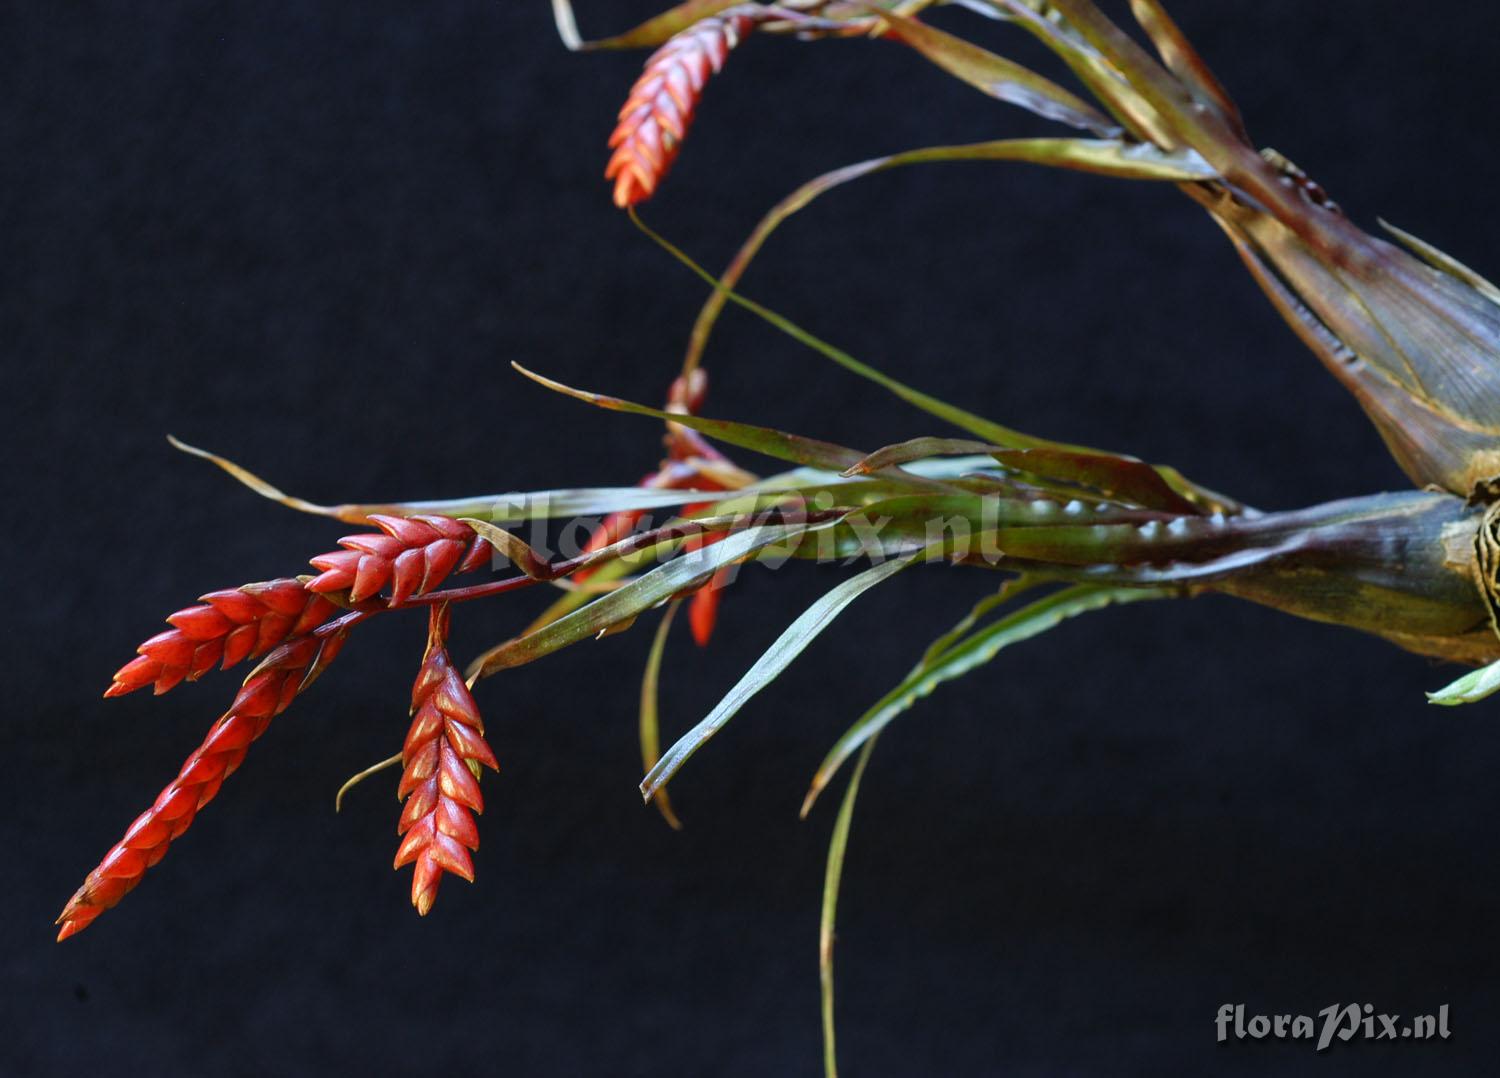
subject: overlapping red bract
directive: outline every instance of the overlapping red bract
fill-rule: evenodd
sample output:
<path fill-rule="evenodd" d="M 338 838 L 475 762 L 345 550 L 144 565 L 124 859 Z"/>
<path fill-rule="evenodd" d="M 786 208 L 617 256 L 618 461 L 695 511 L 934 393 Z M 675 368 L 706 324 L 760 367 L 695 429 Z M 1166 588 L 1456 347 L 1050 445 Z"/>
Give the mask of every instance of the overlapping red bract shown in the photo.
<path fill-rule="evenodd" d="M 406 799 L 397 830 L 403 837 L 394 861 L 395 869 L 414 863 L 411 897 L 418 914 L 425 916 L 433 905 L 444 872 L 454 873 L 471 882 L 475 879 L 470 851 L 478 850 L 479 838 L 473 814 L 483 813 L 483 802 L 478 781 L 481 765 L 498 771 L 497 760 L 485 740 L 483 722 L 470 691 L 451 660 L 445 646 L 448 624 L 447 608 L 431 610 L 427 649 L 413 689 L 411 726 L 402 751 L 403 772 L 397 795 Z"/>
<path fill-rule="evenodd" d="M 720 70 L 731 51 L 768 13 L 756 4 L 739 5 L 701 20 L 671 38 L 650 57 L 620 111 L 609 145 L 614 150 L 604 176 L 615 181 L 614 202 L 622 208 L 635 205 L 650 197 L 673 164 L 709 77 Z"/>
<path fill-rule="evenodd" d="M 344 549 L 315 557 L 309 562 L 322 573 L 305 585 L 313 593 L 348 592 L 349 602 L 357 603 L 374 596 L 389 584 L 391 591 L 390 605 L 397 607 L 413 596 L 428 593 L 455 572 L 465 572 L 482 566 L 492 554 L 491 548 L 469 526 L 451 518 L 425 515 L 402 517 L 373 514 L 367 519 L 378 527 L 381 533 L 363 533 L 338 540 Z"/>
<path fill-rule="evenodd" d="M 328 628 L 281 645 L 248 676 L 228 711 L 213 725 L 202 745 L 185 761 L 177 777 L 163 789 L 151 807 L 138 817 L 71 898 L 58 918 L 59 941 L 77 933 L 122 899 L 166 853 L 171 843 L 188 829 L 198 811 L 217 794 L 223 781 L 241 765 L 249 746 L 290 703 L 336 657 L 346 637 L 347 627 Z"/>
<path fill-rule="evenodd" d="M 245 681 L 233 703 L 149 809 L 142 813 L 68 902 L 58 920 L 60 940 L 75 935 L 134 888 L 243 760 L 248 747 L 337 654 L 359 613 L 339 615 L 344 604 L 363 604 L 362 612 L 388 588 L 387 608 L 432 591 L 451 575 L 484 566 L 494 552 L 467 524 L 445 517 L 372 515 L 369 519 L 379 530 L 340 539 L 344 549 L 311 559 L 321 575 L 304 581 L 288 577 L 207 594 L 200 605 L 182 609 L 167 619 L 174 627 L 141 644 L 138 657 L 117 672 L 106 696 L 118 696 L 153 683 L 160 694 L 185 679 L 195 679 L 216 665 L 227 667 L 246 658 L 266 656 Z"/>
<path fill-rule="evenodd" d="M 200 597 L 201 604 L 179 610 L 166 619 L 174 628 L 155 635 L 137 647 L 138 657 L 117 671 L 105 696 L 113 698 L 152 684 L 158 696 L 184 680 L 196 680 L 217 665 L 224 670 L 246 659 L 257 659 L 288 639 L 300 637 L 328 620 L 339 609 L 331 600 L 307 590 L 301 580 L 282 578 L 209 593 Z"/>

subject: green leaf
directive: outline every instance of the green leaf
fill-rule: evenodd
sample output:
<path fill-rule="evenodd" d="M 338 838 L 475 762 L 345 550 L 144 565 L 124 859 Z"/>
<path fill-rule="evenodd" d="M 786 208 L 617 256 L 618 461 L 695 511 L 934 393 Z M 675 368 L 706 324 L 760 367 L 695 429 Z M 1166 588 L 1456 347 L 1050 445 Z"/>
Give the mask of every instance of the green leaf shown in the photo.
<path fill-rule="evenodd" d="M 747 528 L 711 545 L 672 560 L 536 630 L 500 644 L 475 660 L 468 669 L 467 677 L 487 677 L 499 671 L 528 663 L 572 644 L 589 639 L 704 581 L 722 566 L 817 529 L 820 525 L 776 524 Z"/>
<path fill-rule="evenodd" d="M 739 496 L 736 491 L 665 490 L 636 487 L 571 488 L 524 492 L 512 492 L 457 499 L 323 505 L 287 494 L 249 470 L 228 459 L 168 436 L 169 443 L 183 452 L 210 461 L 256 493 L 297 511 L 338 519 L 348 523 L 365 524 L 372 513 L 405 516 L 419 514 L 478 519 L 497 524 L 533 520 L 602 515 L 622 510 L 663 508 L 691 503 L 715 502 Z"/>
<path fill-rule="evenodd" d="M 1130 0 L 1133 16 L 1151 40 L 1163 62 L 1200 103 L 1217 110 L 1234 131 L 1248 142 L 1237 106 L 1197 50 L 1157 0 Z"/>
<path fill-rule="evenodd" d="M 719 441 L 787 461 L 837 472 L 863 459 L 865 454 L 853 449 L 764 427 L 679 413 L 673 413 L 602 394 L 576 389 L 531 371 L 516 363 L 511 364 L 517 371 L 546 388 L 605 409 L 656 418 L 688 427 Z M 915 488 L 934 489 L 942 486 L 915 475 L 888 472 L 887 477 L 899 476 Z"/>
<path fill-rule="evenodd" d="M 669 603 L 656 631 L 648 657 L 641 685 L 639 713 L 639 738 L 644 770 L 649 770 L 660 758 L 659 709 L 659 677 L 665 646 L 673 620 L 682 600 L 678 598 Z M 674 830 L 682 830 L 682 824 L 672 808 L 668 791 L 663 789 L 654 800 L 657 808 L 666 823 Z"/>
<path fill-rule="evenodd" d="M 643 48 L 657 46 L 697 22 L 737 4 L 742 0 L 687 0 L 623 33 L 609 37 L 590 41 L 582 39 L 578 31 L 570 0 L 553 0 L 553 13 L 559 36 L 570 51 Z"/>
<path fill-rule="evenodd" d="M 937 455 L 986 453 L 1003 466 L 1048 480 L 1085 485 L 1111 499 L 1179 514 L 1197 514 L 1198 507 L 1175 491 L 1155 468 L 1133 457 L 1052 449 L 1013 449 L 962 439 L 918 438 L 878 449 L 853 467 L 845 470 L 844 475 L 860 474 Z"/>
<path fill-rule="evenodd" d="M 822 195 L 846 183 L 885 170 L 916 164 L 973 161 L 1016 161 L 1132 179 L 1192 182 L 1215 178 L 1216 173 L 1193 152 L 1170 154 L 1148 144 L 1129 144 L 1115 140 L 1040 138 L 996 140 L 965 145 L 934 146 L 875 158 L 833 170 L 808 181 L 780 201 L 758 223 L 718 280 L 695 266 L 691 266 L 717 288 L 703 305 L 692 329 L 684 369 L 697 367 L 719 314 L 761 247 L 784 221 Z M 1019 445 L 1043 444 L 1038 440 L 1023 437 L 1020 441 L 985 433 L 986 440 Z M 965 430 L 975 428 L 958 422 Z M 760 314 L 755 306 L 746 308 Z"/>
<path fill-rule="evenodd" d="M 475 518 L 459 518 L 459 522 L 467 524 L 500 555 L 507 559 L 528 577 L 538 580 L 551 580 L 554 576 L 552 567 L 544 557 L 517 535 L 483 520 Z"/>
<path fill-rule="evenodd" d="M 574 388 L 531 371 L 515 362 L 511 365 L 521 374 L 548 389 L 604 409 L 651 417 L 681 424 L 720 441 L 789 462 L 837 471 L 862 458 L 863 454 L 848 448 L 768 428 L 665 411 L 618 398 Z"/>
<path fill-rule="evenodd" d="M 841 583 L 815 602 L 787 628 L 708 715 L 674 744 L 647 774 L 640 785 L 643 797 L 648 800 L 671 779 L 685 762 L 712 737 L 757 693 L 782 673 L 799 654 L 859 595 L 913 563 L 915 555 L 874 566 Z M 723 546 L 731 540 L 724 540 L 717 546 Z"/>
<path fill-rule="evenodd" d="M 1436 692 L 1426 694 L 1429 702 L 1437 705 L 1452 706 L 1477 702 L 1500 690 L 1500 660 L 1468 673 Z"/>
<path fill-rule="evenodd" d="M 1084 100 L 1050 80 L 1023 66 L 967 41 L 916 20 L 888 11 L 881 16 L 890 26 L 885 36 L 908 45 L 944 71 L 990 96 L 1025 109 L 1045 118 L 1090 131 L 1102 137 L 1115 137 L 1121 130 Z"/>
<path fill-rule="evenodd" d="M 875 738 L 871 738 L 863 747 L 852 774 L 834 824 L 825 866 L 824 886 L 820 916 L 819 959 L 825 1078 L 837 1078 L 834 1000 L 834 974 L 833 957 L 837 908 L 841 879 L 857 796 L 868 761 L 875 744 Z"/>
<path fill-rule="evenodd" d="M 911 673 L 915 674 L 933 663 L 964 638 L 978 621 L 997 606 L 1042 583 L 1042 580 L 1023 575 L 1006 581 L 993 593 L 980 599 L 963 618 L 948 631 L 937 638 L 929 646 Z"/>
<path fill-rule="evenodd" d="M 1376 218 L 1382 228 L 1396 238 L 1426 262 L 1474 288 L 1492 302 L 1500 305 L 1500 288 L 1466 265 L 1432 245 L 1382 219 Z"/>
<path fill-rule="evenodd" d="M 918 667 L 865 713 L 835 743 L 815 775 L 801 811 L 805 817 L 819 795 L 849 756 L 915 703 L 944 682 L 958 678 L 994 658 L 1002 649 L 1046 632 L 1072 617 L 1112 605 L 1168 597 L 1175 593 L 1166 590 L 1111 588 L 1077 584 L 1041 598 L 985 627 Z"/>
<path fill-rule="evenodd" d="M 798 341 L 841 366 L 881 386 L 915 407 L 999 446 L 1017 449 L 1035 449 L 1090 456 L 1113 456 L 1104 451 L 1037 438 L 1003 426 L 908 386 L 829 344 L 779 314 L 735 292 L 705 270 L 687 254 L 644 224 L 632 209 L 630 217 L 646 235 L 727 299 L 749 311 Z M 1204 510 L 1237 513 L 1243 508 L 1236 502 L 1187 480 L 1176 469 L 1158 465 L 1155 470 L 1183 498 Z"/>

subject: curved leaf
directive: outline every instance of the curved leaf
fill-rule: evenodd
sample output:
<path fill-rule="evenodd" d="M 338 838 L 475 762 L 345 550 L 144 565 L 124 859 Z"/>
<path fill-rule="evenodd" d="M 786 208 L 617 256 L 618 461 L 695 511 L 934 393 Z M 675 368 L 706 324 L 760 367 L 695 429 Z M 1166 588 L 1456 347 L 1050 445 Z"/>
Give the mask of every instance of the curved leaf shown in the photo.
<path fill-rule="evenodd" d="M 651 489 L 636 487 L 567 488 L 541 491 L 511 492 L 456 499 L 321 505 L 286 493 L 249 470 L 224 457 L 168 436 L 169 443 L 183 452 L 210 461 L 257 494 L 294 510 L 364 525 L 372 513 L 404 516 L 420 514 L 477 519 L 496 524 L 524 521 L 600 515 L 623 510 L 664 508 L 693 503 L 715 502 L 736 497 L 739 493 L 731 490 Z"/>
<path fill-rule="evenodd" d="M 819 949 L 820 984 L 825 1078 L 837 1078 L 834 1001 L 834 978 L 833 955 L 838 896 L 855 805 L 863 775 L 876 741 L 872 737 L 864 746 L 857 761 L 834 824 L 825 865 L 824 885 L 820 916 Z"/>
<path fill-rule="evenodd" d="M 570 51 L 643 48 L 660 45 L 676 34 L 697 22 L 741 2 L 741 0 L 687 0 L 623 33 L 606 38 L 589 41 L 582 38 L 577 29 L 576 21 L 570 0 L 552 0 L 553 13 L 559 36 Z"/>
<path fill-rule="evenodd" d="M 639 712 L 639 739 L 644 769 L 650 770 L 660 758 L 659 713 L 659 676 L 666 643 L 672 623 L 682 601 L 679 597 L 669 603 L 660 621 L 649 652 L 641 686 Z M 682 830 L 682 824 L 671 806 L 668 791 L 662 790 L 654 800 L 659 812 L 667 824 L 674 830 Z"/>
<path fill-rule="evenodd" d="M 1114 604 L 1169 597 L 1175 593 L 1156 589 L 1109 588 L 1090 585 L 1075 585 L 1041 598 L 985 627 L 918 667 L 865 713 L 835 743 L 815 775 L 801 811 L 805 817 L 818 796 L 848 757 L 914 704 L 944 682 L 958 678 L 994 658 L 1004 648 L 1042 634 L 1072 617 Z"/>
<path fill-rule="evenodd" d="M 531 371 L 515 362 L 511 365 L 521 374 L 548 389 L 604 409 L 651 417 L 680 424 L 720 441 L 794 463 L 838 471 L 863 458 L 864 454 L 852 449 L 768 428 L 665 411 L 606 395 L 577 389 Z"/>
<path fill-rule="evenodd" d="M 1109 457 L 1105 451 L 1042 439 L 1008 428 L 912 388 L 825 342 L 779 314 L 729 289 L 681 250 L 644 224 L 632 210 L 631 216 L 636 225 L 655 242 L 703 280 L 723 292 L 725 298 L 749 311 L 798 341 L 841 366 L 879 385 L 916 407 L 986 440 L 1007 448 L 1045 450 L 1068 454 Z M 1210 512 L 1239 513 L 1244 507 L 1237 502 L 1188 480 L 1175 468 L 1155 465 L 1155 469 L 1172 489 L 1193 505 Z"/>
<path fill-rule="evenodd" d="M 939 68 L 991 97 L 1018 106 L 1044 118 L 1089 131 L 1102 137 L 1115 137 L 1121 129 L 1081 98 L 1032 70 L 963 39 L 894 12 L 885 12 L 881 17 L 890 27 L 884 36 L 908 45 Z"/>
<path fill-rule="evenodd" d="M 787 219 L 825 193 L 848 182 L 889 169 L 915 164 L 970 161 L 1016 161 L 1132 179 L 1190 182 L 1216 178 L 1216 173 L 1194 152 L 1170 154 L 1148 144 L 1131 144 L 1115 140 L 1091 140 L 1059 138 L 997 140 L 964 145 L 934 146 L 871 159 L 833 170 L 803 184 L 771 209 L 756 226 L 722 274 L 715 291 L 704 304 L 693 326 L 684 365 L 687 370 L 698 365 L 718 316 L 749 265 L 771 234 Z M 988 440 L 1010 442 L 985 433 Z"/>
<path fill-rule="evenodd" d="M 572 644 L 589 639 L 616 624 L 632 618 L 679 593 L 704 582 L 722 566 L 826 525 L 775 524 L 747 528 L 690 554 L 676 558 L 536 630 L 504 642 L 477 658 L 468 668 L 467 677 L 487 677 L 499 671 L 528 663 Z"/>
<path fill-rule="evenodd" d="M 787 628 L 706 717 L 675 743 L 647 774 L 639 786 L 647 801 L 670 780 L 691 755 L 713 736 L 757 693 L 782 673 L 799 654 L 860 594 L 913 563 L 916 557 L 910 556 L 874 566 L 841 583 L 815 602 Z M 729 539 L 716 545 L 725 546 Z"/>
<path fill-rule="evenodd" d="M 1430 703 L 1446 706 L 1452 706 L 1477 702 L 1500 690 L 1500 662 L 1495 662 L 1466 674 L 1438 691 L 1426 694 Z"/>

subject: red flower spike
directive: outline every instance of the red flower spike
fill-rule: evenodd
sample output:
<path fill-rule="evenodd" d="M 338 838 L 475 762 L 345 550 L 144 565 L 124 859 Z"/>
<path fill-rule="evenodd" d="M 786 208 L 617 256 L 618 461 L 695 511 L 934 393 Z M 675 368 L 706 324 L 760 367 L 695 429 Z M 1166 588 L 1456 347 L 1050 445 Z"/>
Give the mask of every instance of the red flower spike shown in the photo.
<path fill-rule="evenodd" d="M 154 803 L 131 824 L 121 841 L 109 851 L 69 901 L 58 918 L 60 941 L 80 932 L 106 910 L 118 903 L 166 853 L 169 845 L 189 827 L 197 812 L 217 794 L 223 781 L 241 765 L 250 744 L 264 733 L 272 718 L 285 709 L 294 697 L 314 680 L 341 649 L 349 624 L 333 621 L 318 631 L 287 642 L 265 658 L 248 676 L 228 711 L 212 726 L 202 745 L 185 761 L 177 777 L 164 788 Z"/>
<path fill-rule="evenodd" d="M 391 592 L 390 606 L 398 606 L 414 595 L 423 595 L 435 588 L 456 571 L 467 571 L 481 567 L 493 555 L 486 541 L 477 537 L 470 527 L 450 518 L 435 516 L 396 517 L 376 514 L 368 517 L 381 531 L 345 537 L 338 541 L 345 549 L 314 557 L 310 562 L 321 574 L 305 585 L 313 593 L 349 591 L 349 601 L 357 603 L 377 595 L 389 584 Z"/>
<path fill-rule="evenodd" d="M 200 598 L 201 605 L 185 608 L 166 618 L 173 628 L 153 636 L 138 647 L 138 657 L 116 672 L 104 697 L 120 696 L 152 684 L 158 696 L 184 680 L 196 680 L 218 664 L 224 670 L 248 658 L 258 658 L 287 640 L 303 636 L 332 617 L 339 609 L 324 596 L 309 593 L 298 579 L 284 578 L 208 593 Z"/>
<path fill-rule="evenodd" d="M 756 5 L 746 3 L 700 20 L 671 38 L 650 57 L 621 109 L 608 145 L 614 150 L 604 176 L 615 181 L 613 200 L 621 209 L 647 200 L 672 166 L 709 77 L 720 71 L 730 51 L 770 13 Z"/>
<path fill-rule="evenodd" d="M 445 606 L 430 610 L 427 649 L 412 692 L 412 723 L 402 751 L 403 773 L 397 793 L 406 799 L 397 829 L 402 838 L 393 865 L 397 869 L 414 862 L 411 899 L 419 914 L 425 916 L 433 906 L 444 871 L 473 882 L 474 874 L 470 851 L 478 849 L 479 837 L 473 815 L 482 812 L 483 804 L 478 781 L 481 766 L 498 770 L 498 762 L 483 736 L 483 723 L 473 697 L 446 651 L 449 612 Z"/>

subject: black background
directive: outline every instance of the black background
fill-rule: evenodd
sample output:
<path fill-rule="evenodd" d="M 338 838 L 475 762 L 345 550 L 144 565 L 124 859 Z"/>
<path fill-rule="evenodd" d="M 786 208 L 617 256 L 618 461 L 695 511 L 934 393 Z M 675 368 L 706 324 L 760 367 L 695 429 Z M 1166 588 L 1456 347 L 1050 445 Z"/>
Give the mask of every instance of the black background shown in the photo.
<path fill-rule="evenodd" d="M 673 835 L 636 796 L 635 695 L 649 632 L 638 630 L 485 683 L 479 695 L 504 772 L 488 781 L 476 886 L 450 881 L 425 921 L 408 907 L 409 874 L 390 872 L 397 808 L 385 775 L 330 811 L 340 781 L 400 746 L 422 619 L 372 624 L 285 718 L 145 884 L 83 936 L 55 947 L 49 922 L 82 876 L 170 775 L 232 693 L 235 676 L 105 703 L 98 691 L 163 615 L 211 588 L 295 572 L 343 531 L 268 504 L 165 445 L 166 431 L 225 452 L 300 495 L 333 502 L 632 482 L 656 460 L 656 427 L 551 396 L 509 372 L 513 358 L 572 383 L 659 400 L 703 291 L 609 205 L 602 145 L 641 55 L 566 53 L 540 0 L 518 3 L 8 4 L 0 19 L 0 343 L 6 363 L 8 699 L 0 740 L 7 795 L 0 1072 L 217 1073 L 815 1074 L 819 1066 L 815 924 L 832 802 L 799 825 L 795 807 L 825 747 L 990 581 L 936 568 L 870 593 L 673 785 L 688 830 Z M 1105 612 L 1060 628 L 924 703 L 885 738 L 869 772 L 846 875 L 838 951 L 842 1056 L 847 1074 L 1481 1073 L 1500 1052 L 1494 717 L 1432 711 L 1421 697 L 1453 674 L 1378 642 L 1222 599 Z M 1197 479 L 1269 508 L 1405 485 L 1356 408 L 1274 318 L 1211 223 L 1172 190 L 999 165 L 905 169 L 832 194 L 774 238 L 745 290 L 902 378 L 1024 429 L 1178 463 Z M 1494 5 L 1281 2 L 1179 6 L 1181 19 L 1240 100 L 1255 136 L 1301 163 L 1365 224 L 1379 213 L 1482 269 L 1495 269 Z M 863 157 L 915 146 L 1049 130 L 885 44 L 753 41 L 711 88 L 682 160 L 646 217 L 707 261 L 720 265 L 763 209 L 805 177 Z M 711 411 L 868 448 L 935 430 L 935 424 L 734 312 L 711 347 Z M 676 731 L 700 715 L 830 577 L 807 567 L 748 575 L 727 598 L 711 649 L 674 636 L 665 679 L 667 725 Z M 1453 1039 L 1444 1045 L 1213 1044 L 1218 1005 L 1296 1014 L 1352 999 L 1407 1014 L 1451 1004 Z M 464 659 L 525 623 L 539 595 L 459 611 L 455 648 Z M 1057 71 L 1023 36 L 955 10 L 936 18 Z M 653 4 L 584 2 L 586 35 L 627 27 Z"/>

